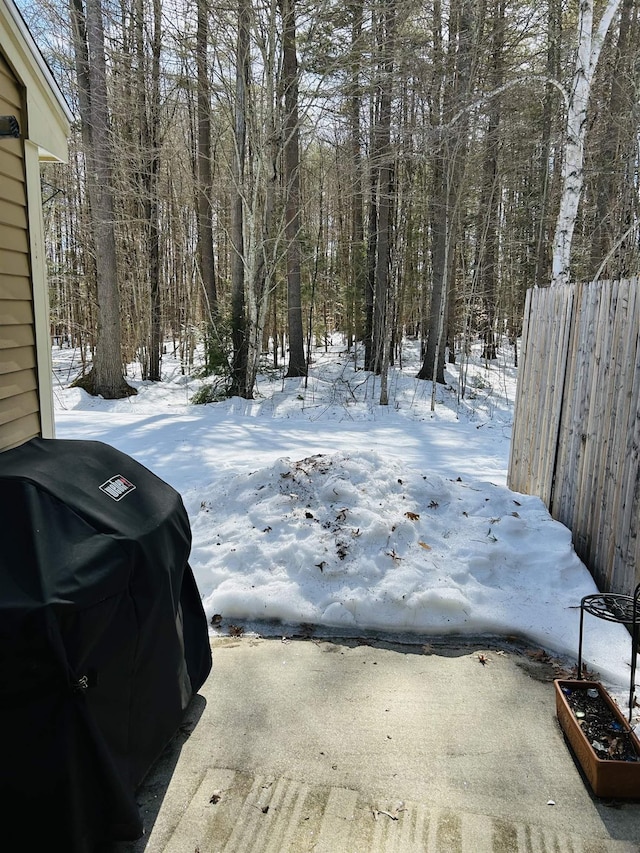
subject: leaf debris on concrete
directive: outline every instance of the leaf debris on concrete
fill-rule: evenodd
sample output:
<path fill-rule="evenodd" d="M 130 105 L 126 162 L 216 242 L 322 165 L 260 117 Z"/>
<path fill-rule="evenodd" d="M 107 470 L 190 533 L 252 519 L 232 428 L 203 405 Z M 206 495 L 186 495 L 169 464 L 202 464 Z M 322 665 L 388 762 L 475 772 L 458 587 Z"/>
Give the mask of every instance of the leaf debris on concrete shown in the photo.
<path fill-rule="evenodd" d="M 399 820 L 399 814 L 404 811 L 406 811 L 406 809 L 403 802 L 399 802 L 394 809 L 390 811 L 381 809 L 372 808 L 372 812 L 374 820 L 378 820 L 379 816 L 383 815 L 395 821 Z"/>

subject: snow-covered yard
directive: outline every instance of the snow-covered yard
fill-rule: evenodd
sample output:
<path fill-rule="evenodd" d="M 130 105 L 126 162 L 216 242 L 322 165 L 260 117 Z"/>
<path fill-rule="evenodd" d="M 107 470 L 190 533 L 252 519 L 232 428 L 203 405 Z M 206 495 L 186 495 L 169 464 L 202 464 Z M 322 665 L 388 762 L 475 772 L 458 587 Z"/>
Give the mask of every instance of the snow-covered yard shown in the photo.
<path fill-rule="evenodd" d="M 260 375 L 255 401 L 232 399 L 202 406 L 189 403 L 203 381 L 182 375 L 179 363 L 169 355 L 164 358 L 164 382 L 155 384 L 130 377 L 139 394 L 119 402 L 94 399 L 67 385 L 76 373 L 77 355 L 70 350 L 53 348 L 57 437 L 99 439 L 133 456 L 181 492 L 191 521 L 193 536 L 191 563 L 213 631 L 226 632 L 231 624 L 255 631 L 285 634 L 295 625 L 312 624 L 346 633 L 387 632 L 423 641 L 425 636 L 449 634 L 516 635 L 560 656 L 576 657 L 581 596 L 597 591 L 591 577 L 572 549 L 570 531 L 552 519 L 539 498 L 509 492 L 506 481 L 516 379 L 512 353 L 506 349 L 497 361 L 486 365 L 477 356 L 461 366 L 447 366 L 448 387 L 439 387 L 433 412 L 431 383 L 416 380 L 419 353 L 416 342 L 405 344 L 402 368 L 391 369 L 389 407 L 378 406 L 379 379 L 356 368 L 353 357 L 337 337 L 330 348 L 316 352 L 308 380 L 286 379 L 272 369 Z M 623 701 L 628 694 L 630 639 L 623 627 L 587 617 L 584 659 Z"/>

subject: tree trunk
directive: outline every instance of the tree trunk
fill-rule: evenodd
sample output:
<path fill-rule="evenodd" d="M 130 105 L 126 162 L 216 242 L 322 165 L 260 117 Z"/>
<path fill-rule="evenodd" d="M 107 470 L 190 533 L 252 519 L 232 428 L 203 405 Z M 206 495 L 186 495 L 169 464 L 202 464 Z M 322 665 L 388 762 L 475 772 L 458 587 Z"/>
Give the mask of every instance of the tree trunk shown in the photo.
<path fill-rule="evenodd" d="M 375 361 L 373 344 L 375 279 L 377 244 L 378 219 L 377 196 L 377 172 L 371 165 L 370 174 L 369 208 L 367 230 L 366 270 L 365 283 L 364 306 L 365 312 L 364 335 L 364 370 L 373 370 Z M 374 113 L 375 107 L 370 111 Z M 370 144 L 373 146 L 373 139 Z"/>
<path fill-rule="evenodd" d="M 380 96 L 378 117 L 374 129 L 371 156 L 373 176 L 372 191 L 375 187 L 377 218 L 375 232 L 375 261 L 373 281 L 373 327 L 370 369 L 379 374 L 388 370 L 389 356 L 387 351 L 391 277 L 392 210 L 394 198 L 393 175 L 393 153 L 391 147 L 391 113 L 394 78 L 395 28 L 395 0 L 387 0 L 380 23 L 379 42 L 381 53 L 379 68 L 378 89 Z M 381 406 L 389 403 L 385 398 L 386 383 L 383 376 Z"/>
<path fill-rule="evenodd" d="M 620 250 L 626 239 L 624 235 L 634 218 L 635 191 L 633 177 L 629 175 L 626 167 L 629 156 L 635 159 L 636 149 L 636 125 L 633 114 L 636 103 L 636 89 L 638 82 L 638 72 L 635 67 L 638 53 L 636 0 L 623 0 L 618 38 L 612 49 L 610 91 L 607 102 L 599 112 L 601 141 L 595 154 L 593 190 L 596 206 L 596 222 L 591 241 L 590 274 L 593 278 L 602 271 L 603 263 L 608 272 L 607 278 L 624 278 L 632 275 L 632 269 L 620 260 L 630 254 Z"/>
<path fill-rule="evenodd" d="M 480 293 L 484 306 L 484 315 L 482 319 L 483 359 L 494 360 L 497 356 L 495 337 L 495 327 L 498 278 L 499 216 L 500 194 L 498 167 L 500 112 L 500 96 L 492 97 L 489 108 L 489 117 L 485 145 L 480 204 L 480 217 L 476 266 Z M 493 11 L 491 49 L 490 84 L 493 91 L 499 90 L 504 81 L 504 0 L 495 0 Z"/>
<path fill-rule="evenodd" d="M 364 324 L 362 314 L 364 308 L 367 276 L 366 257 L 366 246 L 364 237 L 363 196 L 363 184 L 360 127 L 360 113 L 362 100 L 360 90 L 361 55 L 362 49 L 360 44 L 362 28 L 363 8 L 363 0 L 352 0 L 349 5 L 351 16 L 351 55 L 349 109 L 351 160 L 351 177 L 353 188 L 351 199 L 350 279 L 353 309 L 353 336 L 357 341 L 364 336 Z"/>
<path fill-rule="evenodd" d="M 605 38 L 622 0 L 608 0 L 598 26 L 594 32 L 594 0 L 580 0 L 578 21 L 576 56 L 566 119 L 566 136 L 562 168 L 562 190 L 553 243 L 551 286 L 567 284 L 570 279 L 570 268 L 573 237 L 584 180 L 584 153 L 587 125 L 589 100 L 593 79 Z"/>
<path fill-rule="evenodd" d="M 550 255 L 549 246 L 552 223 L 549 211 L 551 191 L 555 166 L 549 166 L 552 149 L 552 136 L 554 116 L 558 113 L 558 92 L 552 84 L 547 83 L 545 90 L 541 130 L 540 157 L 536 230 L 536 243 L 535 266 L 533 279 L 536 287 L 548 284 Z M 561 33 L 562 15 L 561 0 L 548 0 L 547 47 L 546 74 L 549 79 L 559 79 L 561 71 Z"/>
<path fill-rule="evenodd" d="M 432 265 L 431 278 L 432 282 L 429 318 L 423 362 L 416 378 L 444 384 L 445 343 L 444 338 L 444 319 L 446 315 L 448 259 L 447 245 L 450 238 L 450 215 L 448 207 L 448 195 L 447 176 L 444 153 L 446 149 L 442 140 L 437 148 L 440 153 L 436 156 L 433 175 L 433 191 L 430 201 L 431 217 Z"/>
<path fill-rule="evenodd" d="M 434 88 L 433 104 L 442 106 L 435 107 L 432 116 L 436 141 L 433 174 L 433 190 L 430 205 L 432 252 L 432 283 L 430 307 L 423 362 L 416 377 L 443 384 L 446 344 L 448 337 L 447 319 L 449 314 L 449 303 L 454 287 L 454 264 L 459 201 L 467 151 L 468 112 L 459 113 L 459 108 L 467 104 L 471 78 L 472 36 L 472 8 L 470 0 L 461 0 L 460 4 L 451 5 L 449 45 L 458 45 L 457 54 L 447 56 L 449 68 L 445 68 L 445 60 L 438 35 L 435 46 L 440 72 Z M 436 1 L 434 31 L 439 32 L 441 7 Z M 457 109 L 460 118 L 448 128 L 445 123 L 455 115 Z"/>
<path fill-rule="evenodd" d="M 81 119 L 86 150 L 86 180 L 94 238 L 98 316 L 95 358 L 90 373 L 76 382 L 92 395 L 100 395 L 107 399 L 116 399 L 136 393 L 124 379 L 121 348 L 120 307 L 117 275 L 109 117 L 108 111 L 104 38 L 101 0 L 86 0 L 86 13 L 82 0 L 71 0 L 71 11 Z"/>
<path fill-rule="evenodd" d="M 288 325 L 289 335 L 289 361 L 286 377 L 306 376 L 307 368 L 304 352 L 301 294 L 300 210 L 298 72 L 296 49 L 296 19 L 295 0 L 281 0 L 281 12 L 283 24 L 283 61 L 284 119 L 283 131 L 284 135 L 285 227 L 286 240 Z"/>
<path fill-rule="evenodd" d="M 153 381 L 161 381 L 161 357 L 163 341 L 162 305 L 160 288 L 161 268 L 161 258 L 158 191 L 160 162 L 160 68 L 162 21 L 162 9 L 160 0 L 153 0 L 153 17 L 152 72 L 150 139 L 150 209 L 149 213 L 150 309 L 150 340 L 149 379 Z"/>
<path fill-rule="evenodd" d="M 395 38 L 395 5 L 392 1 L 385 13 L 384 58 L 381 91 L 380 117 L 377 132 L 376 148 L 372 155 L 378 160 L 378 236 L 376 252 L 374 335 L 374 368 L 377 373 L 385 372 L 388 365 L 389 355 L 387 348 L 390 300 L 391 300 L 391 262 L 393 207 L 395 197 L 393 171 L 393 153 L 391 147 L 391 106 L 392 102 Z M 381 400 L 381 404 L 387 404 L 386 400 Z"/>
<path fill-rule="evenodd" d="M 205 0 L 198 0 L 197 13 L 196 57 L 197 63 L 197 199 L 198 225 L 198 257 L 205 302 L 205 313 L 208 323 L 210 336 L 215 334 L 215 324 L 218 313 L 211 204 L 212 186 L 211 131 L 211 111 L 208 54 L 209 28 L 209 3 Z"/>
<path fill-rule="evenodd" d="M 147 64 L 145 38 L 145 0 L 137 0 L 135 7 L 136 58 L 137 62 L 137 92 L 139 120 L 140 199 L 144 242 L 140 249 L 142 261 L 146 261 L 145 283 L 148 283 L 148 293 L 144 291 L 141 301 L 144 308 L 148 305 L 148 337 L 142 344 L 146 350 L 146 357 L 143 364 L 143 378 L 153 381 L 161 381 L 162 316 L 160 294 L 160 250 L 158 185 L 159 175 L 159 139 L 161 24 L 161 0 L 153 0 L 153 31 L 151 49 L 151 76 L 147 79 Z"/>
<path fill-rule="evenodd" d="M 247 335 L 244 290 L 245 278 L 244 212 L 246 141 L 246 105 L 249 69 L 249 52 L 250 0 L 239 0 L 236 54 L 236 81 L 234 111 L 235 118 L 234 131 L 233 180 L 231 206 L 231 329 L 233 352 L 231 385 L 230 394 L 246 397 L 248 393 L 246 386 L 247 352 Z"/>

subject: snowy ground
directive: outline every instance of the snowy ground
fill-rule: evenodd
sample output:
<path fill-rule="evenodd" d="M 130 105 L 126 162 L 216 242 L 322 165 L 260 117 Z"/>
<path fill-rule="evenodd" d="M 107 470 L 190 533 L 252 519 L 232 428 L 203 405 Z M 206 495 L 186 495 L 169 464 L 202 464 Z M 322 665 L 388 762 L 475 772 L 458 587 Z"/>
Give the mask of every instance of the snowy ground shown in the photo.
<path fill-rule="evenodd" d="M 512 353 L 506 350 L 488 366 L 475 357 L 469 365 L 448 367 L 448 387 L 438 389 L 433 412 L 430 383 L 417 380 L 418 352 L 415 342 L 405 346 L 402 369 L 391 370 L 388 407 L 378 406 L 379 379 L 354 368 L 354 357 L 336 340 L 328 352 L 318 351 L 308 380 L 286 379 L 273 369 L 259 377 L 256 401 L 234 399 L 204 406 L 189 403 L 203 382 L 183 375 L 176 359 L 165 356 L 163 383 L 143 383 L 131 375 L 139 395 L 120 401 L 105 401 L 68 387 L 78 367 L 77 352 L 53 347 L 57 437 L 99 439 L 131 455 L 180 491 L 191 520 L 193 539 L 191 562 L 208 617 L 224 632 L 232 624 L 263 633 L 288 633 L 292 625 L 313 624 L 345 633 L 388 632 L 424 642 L 425 636 L 455 634 L 521 636 L 551 653 L 576 659 L 580 597 L 598 590 L 573 550 L 569 531 L 550 517 L 540 499 L 508 491 L 506 481 L 516 378 Z M 628 692 L 630 641 L 624 627 L 586 617 L 585 661 L 624 702 Z M 465 372 L 465 396 L 460 394 L 460 370 Z"/>

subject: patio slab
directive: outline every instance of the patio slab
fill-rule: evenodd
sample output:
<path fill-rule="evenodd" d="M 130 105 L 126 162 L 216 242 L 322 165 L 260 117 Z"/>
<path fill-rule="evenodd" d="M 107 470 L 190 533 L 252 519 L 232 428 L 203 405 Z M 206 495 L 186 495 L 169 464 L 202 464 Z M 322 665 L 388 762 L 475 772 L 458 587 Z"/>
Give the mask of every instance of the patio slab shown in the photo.
<path fill-rule="evenodd" d="M 355 853 L 438 851 L 442 853 L 525 853 L 637 853 L 640 849 L 640 790 L 637 801 L 606 802 L 593 797 L 566 744 L 555 715 L 553 668 L 530 657 L 522 646 L 496 641 L 463 642 L 449 639 L 415 646 L 371 641 L 245 637 L 214 638 L 212 673 L 187 712 L 184 724 L 143 784 L 138 796 L 147 832 L 136 842 L 110 845 L 114 853 Z"/>

